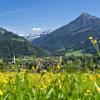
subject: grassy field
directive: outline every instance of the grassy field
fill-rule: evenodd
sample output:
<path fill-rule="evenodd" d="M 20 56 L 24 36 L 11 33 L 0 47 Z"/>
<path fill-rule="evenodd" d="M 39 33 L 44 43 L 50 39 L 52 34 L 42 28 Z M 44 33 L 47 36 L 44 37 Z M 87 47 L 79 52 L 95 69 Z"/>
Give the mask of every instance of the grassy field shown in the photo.
<path fill-rule="evenodd" d="M 93 73 L 84 73 L 80 72 L 74 73 L 68 73 L 64 72 L 56 73 L 49 72 L 41 73 L 27 73 L 24 69 L 23 71 L 19 73 L 17 72 L 0 72 L 0 100 L 52 100 L 50 99 L 55 100 L 99 100 L 100 98 L 100 87 L 99 89 L 100 83 L 100 76 L 99 72 L 95 74 Z"/>
<path fill-rule="evenodd" d="M 80 51 L 76 51 L 65 53 L 65 57 L 66 55 L 67 57 L 72 55 L 80 57 L 85 55 L 88 56 L 94 56 L 91 54 L 84 54 L 83 55 L 82 50 L 78 50 Z"/>

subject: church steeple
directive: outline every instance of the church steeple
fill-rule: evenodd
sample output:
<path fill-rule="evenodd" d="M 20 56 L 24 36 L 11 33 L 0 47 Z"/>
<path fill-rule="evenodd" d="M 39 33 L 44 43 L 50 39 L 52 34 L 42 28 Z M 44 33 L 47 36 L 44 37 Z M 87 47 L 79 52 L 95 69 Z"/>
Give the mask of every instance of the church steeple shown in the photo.
<path fill-rule="evenodd" d="M 16 61 L 15 54 L 12 59 L 12 63 L 14 63 L 15 65 Z"/>

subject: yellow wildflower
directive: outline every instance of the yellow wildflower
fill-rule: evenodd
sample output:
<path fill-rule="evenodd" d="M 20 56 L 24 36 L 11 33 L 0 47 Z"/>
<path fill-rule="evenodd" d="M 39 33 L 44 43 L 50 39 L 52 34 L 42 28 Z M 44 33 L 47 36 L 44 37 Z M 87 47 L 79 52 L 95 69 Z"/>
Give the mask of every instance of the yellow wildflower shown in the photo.
<path fill-rule="evenodd" d="M 0 96 L 4 95 L 3 94 L 2 90 L 0 90 Z"/>
<path fill-rule="evenodd" d="M 95 39 L 94 39 L 90 41 L 94 44 L 97 44 L 97 40 Z"/>
<path fill-rule="evenodd" d="M 96 77 L 92 75 L 91 76 L 90 74 L 89 79 L 92 81 L 96 80 Z"/>
<path fill-rule="evenodd" d="M 88 96 L 90 94 L 90 90 L 89 89 L 85 91 L 85 95 Z"/>
<path fill-rule="evenodd" d="M 100 92 L 100 88 L 97 88 L 97 91 Z"/>
<path fill-rule="evenodd" d="M 81 80 L 84 82 L 85 82 L 85 80 Z"/>
<path fill-rule="evenodd" d="M 50 83 L 52 81 L 49 79 L 47 79 L 47 82 Z"/>
<path fill-rule="evenodd" d="M 96 74 L 96 77 L 99 78 L 100 78 L 100 74 Z"/>
<path fill-rule="evenodd" d="M 2 83 L 7 84 L 8 82 L 8 80 L 7 79 L 4 79 L 3 78 Z"/>
<path fill-rule="evenodd" d="M 61 66 L 57 65 L 57 68 L 60 69 L 60 67 Z"/>
<path fill-rule="evenodd" d="M 94 38 L 90 36 L 88 39 L 91 40 Z"/>
<path fill-rule="evenodd" d="M 88 93 L 90 93 L 90 90 L 85 91 Z"/>

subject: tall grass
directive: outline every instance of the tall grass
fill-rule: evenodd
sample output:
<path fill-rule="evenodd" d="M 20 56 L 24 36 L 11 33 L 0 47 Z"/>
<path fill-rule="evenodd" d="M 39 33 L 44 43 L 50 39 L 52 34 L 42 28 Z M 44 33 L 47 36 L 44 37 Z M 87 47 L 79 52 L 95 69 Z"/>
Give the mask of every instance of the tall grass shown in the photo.
<path fill-rule="evenodd" d="M 95 85 L 96 82 L 97 87 L 98 85 L 99 87 L 100 78 L 100 74 L 84 73 L 65 73 L 52 73 L 48 72 L 42 75 L 43 74 L 35 74 L 24 72 L 18 73 L 14 72 L 10 73 L 5 72 L 7 73 L 0 73 L 1 78 L 0 79 L 0 92 L 1 90 L 3 94 L 0 94 L 0 100 L 52 100 L 79 100 L 77 99 L 84 100 L 99 100 L 100 98 L 100 94 L 98 90 Z M 95 83 L 94 82 L 95 80 Z"/>

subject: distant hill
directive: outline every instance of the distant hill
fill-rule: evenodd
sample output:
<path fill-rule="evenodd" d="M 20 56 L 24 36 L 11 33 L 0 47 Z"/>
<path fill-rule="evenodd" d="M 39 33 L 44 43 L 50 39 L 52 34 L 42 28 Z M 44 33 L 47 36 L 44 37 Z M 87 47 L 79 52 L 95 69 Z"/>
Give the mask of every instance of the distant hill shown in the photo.
<path fill-rule="evenodd" d="M 65 53 L 65 52 L 77 50 L 81 50 L 82 52 L 89 53 L 93 53 L 94 51 L 94 50 L 91 45 L 88 39 L 89 36 L 97 37 L 99 40 L 100 36 L 100 18 L 98 18 L 87 13 L 82 13 L 80 16 L 73 21 L 68 24 L 61 27 L 52 32 L 48 35 L 41 38 L 41 37 L 36 39 L 32 41 L 33 44 L 41 47 L 47 50 L 53 54 L 56 55 L 61 55 Z"/>
<path fill-rule="evenodd" d="M 48 54 L 47 51 L 44 50 L 36 46 L 34 46 L 23 37 L 17 35 L 11 32 L 10 32 L 3 28 L 0 28 L 0 57 L 6 57 L 4 58 L 8 57 L 12 57 L 14 55 L 18 56 L 27 55 L 33 55 L 40 56 L 44 56 Z"/>

